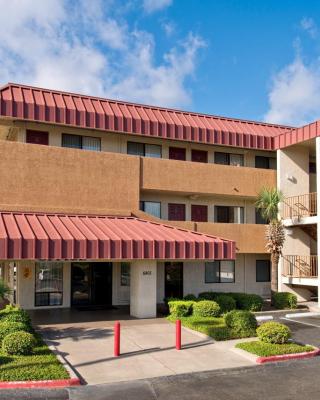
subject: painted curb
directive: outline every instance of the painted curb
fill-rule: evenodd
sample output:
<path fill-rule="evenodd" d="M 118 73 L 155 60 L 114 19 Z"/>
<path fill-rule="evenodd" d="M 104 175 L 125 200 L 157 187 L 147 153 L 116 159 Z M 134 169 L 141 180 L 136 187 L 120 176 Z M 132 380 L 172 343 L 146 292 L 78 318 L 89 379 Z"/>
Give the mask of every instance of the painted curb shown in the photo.
<path fill-rule="evenodd" d="M 302 318 L 307 317 L 320 316 L 320 312 L 306 312 L 302 313 L 289 313 L 285 315 L 285 318 Z"/>
<path fill-rule="evenodd" d="M 256 359 L 256 363 L 261 364 L 272 362 L 283 361 L 295 359 L 300 359 L 311 358 L 320 355 L 320 348 L 319 350 L 318 348 L 313 351 L 300 353 L 289 354 L 272 356 L 264 357 L 259 357 Z"/>
<path fill-rule="evenodd" d="M 78 378 L 71 378 L 69 379 L 54 380 L 32 381 L 12 381 L 0 382 L 0 389 L 6 389 L 27 388 L 51 388 L 64 387 L 81 385 L 80 379 Z"/>

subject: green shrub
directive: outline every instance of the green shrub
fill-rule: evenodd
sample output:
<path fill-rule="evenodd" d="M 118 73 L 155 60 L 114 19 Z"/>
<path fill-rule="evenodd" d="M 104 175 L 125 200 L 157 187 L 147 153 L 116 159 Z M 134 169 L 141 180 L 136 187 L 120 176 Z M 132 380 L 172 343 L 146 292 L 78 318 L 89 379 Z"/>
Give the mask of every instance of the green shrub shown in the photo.
<path fill-rule="evenodd" d="M 0 315 L 0 322 L 20 322 L 25 324 L 31 327 L 31 321 L 30 317 L 26 311 L 21 309 L 17 309 L 8 312 L 4 312 L 4 313 Z"/>
<path fill-rule="evenodd" d="M 221 312 L 223 314 L 232 310 L 236 309 L 236 302 L 231 296 L 224 294 L 222 294 L 217 296 L 215 301 L 219 304 Z"/>
<path fill-rule="evenodd" d="M 256 333 L 257 323 L 255 316 L 250 312 L 246 310 L 232 310 L 226 314 L 224 318 L 226 326 L 231 329 L 233 335 L 237 337 L 246 337 L 255 336 Z"/>
<path fill-rule="evenodd" d="M 197 299 L 198 298 L 194 295 L 192 294 L 188 294 L 182 299 L 189 301 L 196 301 Z"/>
<path fill-rule="evenodd" d="M 221 313 L 219 305 L 215 301 L 205 300 L 200 300 L 202 301 L 194 302 L 193 305 L 193 315 L 197 317 L 218 317 Z"/>
<path fill-rule="evenodd" d="M 286 343 L 291 336 L 291 330 L 285 325 L 277 322 L 271 321 L 263 324 L 259 327 L 257 329 L 257 335 L 259 339 L 263 342 L 267 343 L 280 344 Z"/>
<path fill-rule="evenodd" d="M 178 318 L 180 317 L 184 317 L 192 314 L 192 311 L 193 301 L 192 301 L 173 300 L 175 301 L 170 301 L 168 302 L 169 310 L 170 315 L 171 315 Z"/>
<path fill-rule="evenodd" d="M 218 293 L 210 291 L 206 292 L 203 292 L 199 293 L 198 298 L 198 299 L 203 300 L 209 300 L 214 301 L 216 297 L 218 294 Z"/>
<path fill-rule="evenodd" d="M 232 297 L 236 302 L 237 309 L 250 311 L 254 312 L 259 311 L 261 311 L 263 304 L 263 300 L 261 296 L 255 294 L 239 293 L 229 293 L 228 295 Z"/>
<path fill-rule="evenodd" d="M 295 294 L 288 292 L 277 292 L 279 293 L 274 293 L 272 299 L 272 304 L 278 309 L 295 309 L 297 306 L 297 297 Z"/>
<path fill-rule="evenodd" d="M 19 332 L 14 332 L 6 335 L 2 342 L 2 349 L 6 354 L 13 355 L 26 355 L 31 354 L 36 344 L 36 341 L 33 335 L 29 333 L 21 331 L 17 331 Z"/>
<path fill-rule="evenodd" d="M 20 331 L 23 331 L 28 332 L 30 329 L 31 328 L 27 325 L 23 323 L 19 322 L 1 322 L 0 325 L 0 342 L 9 334 Z"/>

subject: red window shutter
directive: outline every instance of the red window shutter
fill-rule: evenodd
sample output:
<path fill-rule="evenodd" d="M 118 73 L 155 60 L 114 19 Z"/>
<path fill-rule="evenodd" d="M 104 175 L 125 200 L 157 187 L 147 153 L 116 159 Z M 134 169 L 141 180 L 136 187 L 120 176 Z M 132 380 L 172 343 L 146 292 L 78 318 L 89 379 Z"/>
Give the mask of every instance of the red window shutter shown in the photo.
<path fill-rule="evenodd" d="M 208 152 L 206 151 L 192 149 L 191 154 L 191 158 L 193 162 L 198 162 L 207 163 L 208 161 Z"/>
<path fill-rule="evenodd" d="M 168 203 L 168 218 L 169 220 L 178 221 L 185 221 L 186 214 L 185 209 L 185 204 Z"/>
<path fill-rule="evenodd" d="M 44 145 L 48 145 L 49 143 L 49 137 L 48 132 L 38 131 L 31 130 L 27 130 L 26 133 L 26 142 L 28 143 Z"/>
<path fill-rule="evenodd" d="M 186 149 L 184 148 L 173 147 L 169 147 L 169 159 L 180 160 L 186 161 Z"/>
<path fill-rule="evenodd" d="M 191 205 L 191 220 L 197 222 L 207 222 L 208 220 L 208 207 L 205 205 Z"/>

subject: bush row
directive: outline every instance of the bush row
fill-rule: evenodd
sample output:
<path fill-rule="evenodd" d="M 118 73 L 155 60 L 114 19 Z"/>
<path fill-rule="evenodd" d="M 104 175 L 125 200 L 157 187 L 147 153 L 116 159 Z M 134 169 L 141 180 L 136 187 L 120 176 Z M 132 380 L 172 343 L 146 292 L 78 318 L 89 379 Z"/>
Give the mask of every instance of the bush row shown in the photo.
<path fill-rule="evenodd" d="M 14 355 L 22 355 L 31 354 L 36 343 L 35 337 L 32 333 L 31 321 L 29 316 L 26 311 L 14 306 L 8 305 L 5 309 L 0 311 L 0 342 L 2 346 L 2 351 L 7 354 Z"/>

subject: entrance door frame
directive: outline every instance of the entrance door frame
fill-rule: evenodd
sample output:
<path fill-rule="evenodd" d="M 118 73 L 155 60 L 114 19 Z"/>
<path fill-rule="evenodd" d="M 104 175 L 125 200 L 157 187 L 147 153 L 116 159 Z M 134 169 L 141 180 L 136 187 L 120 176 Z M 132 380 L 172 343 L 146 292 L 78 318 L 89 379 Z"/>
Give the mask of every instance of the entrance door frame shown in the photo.
<path fill-rule="evenodd" d="M 181 278 L 179 284 L 178 293 L 177 297 L 183 297 L 183 293 L 184 287 L 183 282 L 184 278 L 183 269 L 183 262 L 165 262 L 165 267 L 164 265 L 165 270 L 164 277 L 164 285 L 165 297 L 171 297 L 173 296 L 168 296 L 167 290 L 167 267 L 171 266 L 174 264 L 179 265 L 180 271 L 180 276 Z"/>

